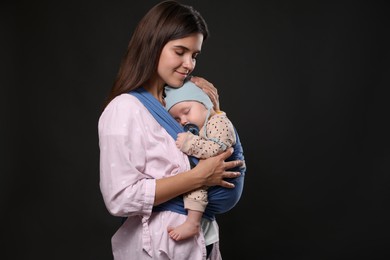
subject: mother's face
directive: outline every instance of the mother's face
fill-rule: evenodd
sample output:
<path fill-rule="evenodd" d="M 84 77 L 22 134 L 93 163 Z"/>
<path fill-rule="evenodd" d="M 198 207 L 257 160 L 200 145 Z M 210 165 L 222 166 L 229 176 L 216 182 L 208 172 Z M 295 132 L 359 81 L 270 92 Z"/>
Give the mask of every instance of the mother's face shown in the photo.
<path fill-rule="evenodd" d="M 172 87 L 181 87 L 186 77 L 194 70 L 196 63 L 196 57 L 201 51 L 203 40 L 203 35 L 200 33 L 196 33 L 184 38 L 173 40 L 168 42 L 163 48 L 159 59 L 157 71 L 158 77 L 164 82 Z"/>

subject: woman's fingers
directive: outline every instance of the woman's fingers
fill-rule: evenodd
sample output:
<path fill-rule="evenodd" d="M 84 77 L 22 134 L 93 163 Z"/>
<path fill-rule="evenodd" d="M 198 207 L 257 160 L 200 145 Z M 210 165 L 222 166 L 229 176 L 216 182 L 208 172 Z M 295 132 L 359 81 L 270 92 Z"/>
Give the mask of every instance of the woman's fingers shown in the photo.
<path fill-rule="evenodd" d="M 220 156 L 223 161 L 224 161 L 228 158 L 233 154 L 234 150 L 231 146 L 230 148 L 226 149 L 227 150 L 223 152 L 219 155 L 217 156 Z"/>
<path fill-rule="evenodd" d="M 215 88 L 213 84 L 210 82 L 201 77 L 193 76 L 192 75 L 191 80 L 194 83 L 206 93 L 210 98 L 214 106 L 215 111 L 220 111 L 219 102 L 219 97 L 217 88 Z"/>
<path fill-rule="evenodd" d="M 243 161 L 240 160 L 237 160 L 233 161 L 225 162 L 226 169 L 230 169 L 241 166 L 243 165 Z"/>
<path fill-rule="evenodd" d="M 218 95 L 217 87 L 216 89 L 213 84 L 205 79 L 201 77 L 196 76 L 192 76 L 191 79 L 192 82 L 194 83 L 203 90 L 212 92 Z"/>
<path fill-rule="evenodd" d="M 204 173 L 205 181 L 203 185 L 209 186 L 213 186 L 218 185 L 227 188 L 234 188 L 234 184 L 229 183 L 229 179 L 234 178 L 240 176 L 240 172 L 230 171 L 230 169 L 243 165 L 243 161 L 238 160 L 230 161 L 224 161 L 231 156 L 233 152 L 233 148 L 229 148 L 224 152 L 219 155 L 207 159 L 203 159 L 199 161 L 198 165 L 196 166 L 200 171 L 200 172 Z"/>
<path fill-rule="evenodd" d="M 234 150 L 232 147 L 231 147 L 219 155 L 221 160 L 225 161 L 224 164 L 224 168 L 226 170 L 241 166 L 245 163 L 241 160 L 237 160 L 231 161 L 226 162 L 226 158 L 227 159 L 233 154 Z M 226 175 L 226 178 L 230 178 L 237 177 L 237 175 L 230 173 L 235 173 L 233 172 L 228 172 L 224 175 Z M 238 174 L 239 176 L 239 173 Z"/>
<path fill-rule="evenodd" d="M 219 185 L 226 188 L 234 188 L 235 186 L 234 184 L 225 179 L 235 178 L 239 176 L 240 176 L 240 172 L 230 171 L 227 170 L 243 165 L 243 161 L 237 160 L 232 161 L 224 162 L 224 171 L 222 175 L 221 183 Z M 231 156 L 234 150 L 233 148 L 229 148 L 224 152 L 219 155 L 221 160 L 224 161 Z"/>
<path fill-rule="evenodd" d="M 220 186 L 224 187 L 225 188 L 233 188 L 236 186 L 234 184 L 227 181 L 223 180 Z"/>

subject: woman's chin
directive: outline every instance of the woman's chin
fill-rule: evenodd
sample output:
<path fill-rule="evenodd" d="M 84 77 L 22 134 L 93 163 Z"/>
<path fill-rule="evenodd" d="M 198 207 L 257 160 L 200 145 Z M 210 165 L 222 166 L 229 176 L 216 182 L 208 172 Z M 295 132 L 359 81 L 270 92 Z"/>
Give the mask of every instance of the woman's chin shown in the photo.
<path fill-rule="evenodd" d="M 167 85 L 173 88 L 179 88 L 183 86 L 184 82 L 185 81 L 176 80 L 178 81 L 175 81 L 167 82 Z"/>

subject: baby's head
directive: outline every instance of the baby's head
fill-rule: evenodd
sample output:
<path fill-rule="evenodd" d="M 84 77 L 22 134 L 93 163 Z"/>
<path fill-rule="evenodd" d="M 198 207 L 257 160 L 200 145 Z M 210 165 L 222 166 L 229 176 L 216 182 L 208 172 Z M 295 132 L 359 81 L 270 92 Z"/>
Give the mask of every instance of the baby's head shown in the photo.
<path fill-rule="evenodd" d="M 196 124 L 200 129 L 208 118 L 213 107 L 213 105 L 208 95 L 204 92 L 191 81 L 186 81 L 183 86 L 178 88 L 174 88 L 167 86 L 165 88 L 165 96 L 166 109 L 180 124 L 184 125 L 190 123 Z"/>

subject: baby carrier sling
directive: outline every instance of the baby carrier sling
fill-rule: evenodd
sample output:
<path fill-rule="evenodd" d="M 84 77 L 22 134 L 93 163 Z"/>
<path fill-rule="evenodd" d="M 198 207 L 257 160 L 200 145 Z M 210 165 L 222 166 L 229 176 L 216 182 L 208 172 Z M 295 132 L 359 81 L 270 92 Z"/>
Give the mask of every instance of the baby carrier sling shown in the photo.
<path fill-rule="evenodd" d="M 228 180 L 235 185 L 235 188 L 226 188 L 219 186 L 213 186 L 208 189 L 208 199 L 209 201 L 203 216 L 208 219 L 213 220 L 216 214 L 220 214 L 228 211 L 236 205 L 240 198 L 242 193 L 246 168 L 244 167 L 237 167 L 230 170 L 233 171 L 239 171 L 242 175 Z M 164 127 L 171 137 L 176 141 L 177 134 L 184 131 L 180 124 L 169 114 L 157 99 L 142 87 L 140 87 L 128 93 L 139 99 L 150 112 L 159 124 Z M 186 209 L 185 211 L 182 195 L 161 204 L 153 207 L 153 211 L 161 211 L 168 210 L 187 215 Z M 225 161 L 240 160 L 244 160 L 243 150 L 240 141 L 237 131 L 235 128 L 236 138 L 236 143 L 233 147 L 235 152 Z M 189 158 L 191 165 L 195 165 L 199 162 L 197 158 L 189 156 Z"/>

